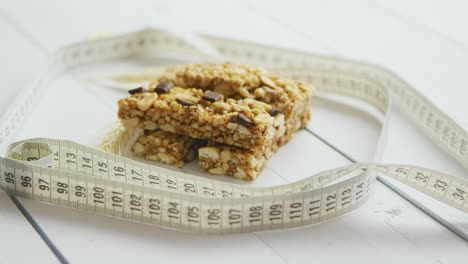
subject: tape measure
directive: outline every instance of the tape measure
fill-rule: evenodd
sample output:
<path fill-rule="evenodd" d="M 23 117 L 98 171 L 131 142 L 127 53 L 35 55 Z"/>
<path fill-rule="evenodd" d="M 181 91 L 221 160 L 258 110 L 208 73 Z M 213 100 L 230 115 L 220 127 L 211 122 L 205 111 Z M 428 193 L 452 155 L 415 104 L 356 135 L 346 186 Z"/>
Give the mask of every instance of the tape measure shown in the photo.
<path fill-rule="evenodd" d="M 150 165 L 68 141 L 40 138 L 18 141 L 8 146 L 6 158 L 0 157 L 0 184 L 2 189 L 12 194 L 37 201 L 160 226 L 172 229 L 211 234 L 237 233 L 290 228 L 316 224 L 333 219 L 356 209 L 365 202 L 377 175 L 395 179 L 452 207 L 468 213 L 468 180 L 421 167 L 402 165 L 378 164 L 378 152 L 373 163 L 359 163 L 322 172 L 295 183 L 265 188 L 254 188 L 211 180 Z M 468 169 L 467 133 L 451 119 L 417 91 L 394 74 L 378 66 L 365 63 L 262 46 L 254 44 L 206 36 L 199 36 L 210 49 L 208 53 L 180 36 L 158 30 L 150 29 L 134 33 L 70 46 L 60 50 L 54 55 L 46 72 L 26 89 L 4 116 L 0 125 L 0 148 L 5 149 L 7 142 L 18 128 L 26 114 L 33 106 L 34 100 L 55 76 L 75 66 L 107 59 L 119 58 L 140 53 L 154 52 L 209 60 L 215 51 L 232 61 L 266 66 L 276 71 L 282 76 L 313 83 L 320 93 L 330 93 L 353 97 L 373 105 L 387 117 L 393 101 L 426 134 L 446 152 Z M 382 150 L 381 139 L 377 150 Z M 383 133 L 387 130 L 384 122 Z"/>

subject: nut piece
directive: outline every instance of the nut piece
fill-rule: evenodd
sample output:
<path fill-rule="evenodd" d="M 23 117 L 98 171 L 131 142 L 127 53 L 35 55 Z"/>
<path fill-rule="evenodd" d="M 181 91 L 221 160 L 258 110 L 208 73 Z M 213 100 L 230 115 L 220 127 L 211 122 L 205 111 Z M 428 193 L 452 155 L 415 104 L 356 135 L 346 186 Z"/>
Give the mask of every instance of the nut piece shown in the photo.
<path fill-rule="evenodd" d="M 142 95 L 141 99 L 137 101 L 137 105 L 139 110 L 144 111 L 148 110 L 153 103 L 153 101 L 157 99 L 157 94 L 147 92 Z"/>
<path fill-rule="evenodd" d="M 168 132 L 175 133 L 176 131 L 174 127 L 168 124 L 164 124 L 160 126 L 161 129 Z"/>
<path fill-rule="evenodd" d="M 242 126 L 239 126 L 237 131 L 241 134 L 243 135 L 247 135 L 250 136 L 251 134 L 251 132 L 246 127 L 241 125 Z"/>
<path fill-rule="evenodd" d="M 266 93 L 264 89 L 260 87 L 260 88 L 255 89 L 254 93 L 255 97 L 259 98 L 263 98 L 264 97 Z"/>
<path fill-rule="evenodd" d="M 151 121 L 147 121 L 143 122 L 144 127 L 143 128 L 143 129 L 148 130 L 153 130 L 157 129 L 157 127 L 156 123 L 155 123 Z"/>
<path fill-rule="evenodd" d="M 233 122 L 229 122 L 226 127 L 229 129 L 234 131 L 238 130 L 239 126 L 239 124 Z"/>
<path fill-rule="evenodd" d="M 238 89 L 240 90 L 238 91 L 241 96 L 245 98 L 248 98 L 250 95 L 249 91 L 245 88 L 243 87 Z"/>
<path fill-rule="evenodd" d="M 257 115 L 254 120 L 257 123 L 262 123 L 273 124 L 274 121 L 273 117 L 272 117 L 267 114 L 259 114 L 261 115 Z"/>
<path fill-rule="evenodd" d="M 133 151 L 137 154 L 143 154 L 145 150 L 143 145 L 138 142 L 136 142 L 133 147 Z"/>
<path fill-rule="evenodd" d="M 213 159 L 219 159 L 220 155 L 220 152 L 218 148 L 214 147 L 205 147 L 199 149 L 199 156 L 201 157 Z"/>
<path fill-rule="evenodd" d="M 222 168 L 218 167 L 214 167 L 216 168 L 212 168 L 208 170 L 210 173 L 218 175 L 223 175 L 225 172 Z"/>
<path fill-rule="evenodd" d="M 263 83 L 268 86 L 273 88 L 274 86 L 275 88 L 275 84 L 271 79 L 264 75 L 263 74 L 260 78 L 262 82 Z"/>
<path fill-rule="evenodd" d="M 138 126 L 139 122 L 138 118 L 133 118 L 131 119 L 122 120 L 121 122 L 122 126 L 126 128 L 136 128 Z"/>
<path fill-rule="evenodd" d="M 236 178 L 244 180 L 243 179 L 245 178 L 246 174 L 244 170 L 242 168 L 238 167 L 236 172 L 235 172 L 233 176 Z"/>

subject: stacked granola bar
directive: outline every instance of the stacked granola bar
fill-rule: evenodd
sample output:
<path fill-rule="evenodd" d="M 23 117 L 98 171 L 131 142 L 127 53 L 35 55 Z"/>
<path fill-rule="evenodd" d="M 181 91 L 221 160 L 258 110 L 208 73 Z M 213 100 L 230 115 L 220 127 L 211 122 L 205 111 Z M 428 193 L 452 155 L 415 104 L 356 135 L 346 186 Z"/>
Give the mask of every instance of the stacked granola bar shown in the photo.
<path fill-rule="evenodd" d="M 134 153 L 149 159 L 179 166 L 185 161 L 190 160 L 198 153 L 200 168 L 214 174 L 228 175 L 245 180 L 253 180 L 260 174 L 267 161 L 278 147 L 288 142 L 294 132 L 304 127 L 310 118 L 309 104 L 311 89 L 304 83 L 285 80 L 270 74 L 264 70 L 243 65 L 224 63 L 226 64 L 191 64 L 168 69 L 151 84 L 147 89 L 139 88 L 130 91 L 130 97 L 119 100 L 119 117 L 125 126 L 145 129 L 145 134 L 139 138 L 133 147 Z"/>

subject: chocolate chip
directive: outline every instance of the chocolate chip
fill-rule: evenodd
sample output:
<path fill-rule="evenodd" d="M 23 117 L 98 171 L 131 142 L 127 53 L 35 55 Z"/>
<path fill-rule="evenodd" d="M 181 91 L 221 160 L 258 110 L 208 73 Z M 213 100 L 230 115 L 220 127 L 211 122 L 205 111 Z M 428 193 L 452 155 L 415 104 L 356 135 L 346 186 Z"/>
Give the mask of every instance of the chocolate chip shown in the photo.
<path fill-rule="evenodd" d="M 240 113 L 240 114 L 232 116 L 231 115 L 230 122 L 237 123 L 240 125 L 245 126 L 243 127 L 249 128 L 253 127 L 255 124 L 246 116 Z"/>
<path fill-rule="evenodd" d="M 202 97 L 202 99 L 207 100 L 205 101 L 215 102 L 219 100 L 220 98 L 221 100 L 221 94 L 211 91 L 207 91 Z"/>
<path fill-rule="evenodd" d="M 137 87 L 139 88 L 132 89 L 127 92 L 130 92 L 128 93 L 132 95 L 134 94 L 141 93 L 143 92 L 143 88 L 141 87 Z"/>
<path fill-rule="evenodd" d="M 237 123 L 238 115 L 234 115 L 230 117 L 229 122 L 236 123 Z"/>
<path fill-rule="evenodd" d="M 197 104 L 191 102 L 185 101 L 181 99 L 178 99 L 177 97 L 176 102 L 177 102 L 182 105 L 185 106 L 193 106 Z"/>
<path fill-rule="evenodd" d="M 273 117 L 279 114 L 282 114 L 282 111 L 278 109 L 272 109 L 267 112 Z"/>
<path fill-rule="evenodd" d="M 169 82 L 160 82 L 153 91 L 159 94 L 163 94 L 168 92 L 173 85 Z"/>

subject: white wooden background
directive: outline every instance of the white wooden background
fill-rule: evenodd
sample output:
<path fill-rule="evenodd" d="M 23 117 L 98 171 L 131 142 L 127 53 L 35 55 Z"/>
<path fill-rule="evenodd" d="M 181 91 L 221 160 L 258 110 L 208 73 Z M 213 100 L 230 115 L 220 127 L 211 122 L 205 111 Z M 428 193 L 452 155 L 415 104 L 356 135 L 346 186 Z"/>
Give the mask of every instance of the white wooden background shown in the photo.
<path fill-rule="evenodd" d="M 85 39 L 95 33 L 121 33 L 148 27 L 179 28 L 268 44 L 365 60 L 384 65 L 399 74 L 429 97 L 464 127 L 468 129 L 466 110 L 468 61 L 468 5 L 466 1 L 447 0 L 417 1 L 390 0 L 366 1 L 311 0 L 307 1 L 172 1 L 52 1 L 0 0 L 0 111 L 4 110 L 17 92 L 43 65 L 49 53 L 66 44 Z M 67 209 L 53 207 L 25 200 L 19 200 L 26 212 L 40 227 L 53 245 L 67 261 L 78 263 L 114 262 L 119 263 L 142 261 L 182 263 L 191 261 L 209 263 L 311 263 L 361 263 L 468 263 L 468 243 L 439 222 L 457 228 L 459 234 L 468 233 L 468 217 L 447 209 L 437 209 L 439 205 L 409 192 L 421 206 L 434 206 L 436 220 L 382 184 L 377 182 L 375 193 L 369 202 L 355 213 L 321 225 L 297 230 L 226 236 L 200 236 L 170 231 Z M 354 111 L 316 107 L 310 129 L 358 162 L 371 160 L 379 129 L 375 121 Z M 60 261 L 8 196 L 0 191 L 0 263 L 54 263 Z M 419 165 L 466 177 L 466 172 L 425 139 L 398 111 L 393 111 L 384 161 Z M 305 142 L 302 147 L 315 150 L 312 173 L 351 162 L 322 141 L 302 132 L 295 142 Z M 298 167 L 309 161 L 297 159 L 290 166 Z M 295 154 L 281 152 L 269 164 L 280 158 Z"/>

